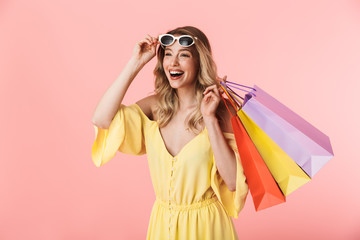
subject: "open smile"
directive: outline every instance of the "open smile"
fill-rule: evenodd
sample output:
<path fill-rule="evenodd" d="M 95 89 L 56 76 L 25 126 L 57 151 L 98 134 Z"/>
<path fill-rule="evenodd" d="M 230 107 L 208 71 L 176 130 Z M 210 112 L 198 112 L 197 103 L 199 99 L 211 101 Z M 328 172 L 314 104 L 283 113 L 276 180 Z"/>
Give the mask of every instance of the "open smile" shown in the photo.
<path fill-rule="evenodd" d="M 184 74 L 184 72 L 180 71 L 169 71 L 171 77 L 178 77 Z"/>
<path fill-rule="evenodd" d="M 177 80 L 181 78 L 184 73 L 183 71 L 179 70 L 170 70 L 169 72 L 171 80 Z"/>

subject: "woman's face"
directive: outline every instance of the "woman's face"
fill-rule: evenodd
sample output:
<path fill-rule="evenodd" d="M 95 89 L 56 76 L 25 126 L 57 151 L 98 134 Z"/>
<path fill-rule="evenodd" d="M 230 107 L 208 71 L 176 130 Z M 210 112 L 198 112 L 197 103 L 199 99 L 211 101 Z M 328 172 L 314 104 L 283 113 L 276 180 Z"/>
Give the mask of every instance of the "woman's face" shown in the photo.
<path fill-rule="evenodd" d="M 165 47 L 165 52 L 163 61 L 163 65 L 165 73 L 167 77 L 172 88 L 176 88 L 193 87 L 198 73 L 198 58 L 195 51 L 195 46 L 188 47 L 184 47 L 179 44 L 177 39 L 171 46 Z"/>

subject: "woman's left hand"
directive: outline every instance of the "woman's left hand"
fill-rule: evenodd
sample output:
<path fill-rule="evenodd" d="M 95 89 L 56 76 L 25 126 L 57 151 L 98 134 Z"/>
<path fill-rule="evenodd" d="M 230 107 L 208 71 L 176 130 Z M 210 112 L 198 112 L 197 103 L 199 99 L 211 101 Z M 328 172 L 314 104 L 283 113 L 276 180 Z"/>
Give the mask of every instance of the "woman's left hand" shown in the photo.
<path fill-rule="evenodd" d="M 204 97 L 201 103 L 201 112 L 204 118 L 214 117 L 220 101 L 222 100 L 220 95 L 221 93 L 222 95 L 223 91 L 220 86 L 219 89 L 215 84 L 206 88 L 204 92 L 203 91 Z M 226 80 L 226 76 L 222 79 L 218 77 L 217 80 L 225 82 Z"/>

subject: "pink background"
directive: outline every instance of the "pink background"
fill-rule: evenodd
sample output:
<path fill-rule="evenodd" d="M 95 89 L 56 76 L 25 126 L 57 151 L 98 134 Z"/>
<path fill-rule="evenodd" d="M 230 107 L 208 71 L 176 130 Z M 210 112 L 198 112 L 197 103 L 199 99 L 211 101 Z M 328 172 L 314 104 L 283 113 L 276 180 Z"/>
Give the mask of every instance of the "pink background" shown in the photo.
<path fill-rule="evenodd" d="M 91 117 L 97 103 L 105 91 L 120 73 L 131 55 L 134 44 L 148 34 L 155 36 L 178 26 L 191 25 L 199 27 L 210 39 L 220 76 L 228 75 L 228 80 L 249 85 L 257 84 L 329 136 L 336 155 L 311 181 L 287 197 L 287 203 L 255 213 L 250 193 L 244 209 L 234 221 L 240 239 L 360 239 L 360 183 L 358 143 L 360 116 L 356 105 L 360 88 L 360 5 L 358 1 L 278 1 L 225 1 L 217 2 L 184 0 L 180 1 L 99 1 L 42 0 L 22 1 L 1 0 L 0 5 L 0 118 L 2 130 L 0 146 L 0 239 L 145 239 L 151 209 L 155 199 L 145 155 L 138 157 L 118 153 L 114 159 L 100 168 L 95 168 L 90 155 L 94 137 Z M 154 58 L 139 74 L 128 91 L 123 103 L 130 104 L 150 94 L 153 89 L 153 69 L 156 63 Z"/>

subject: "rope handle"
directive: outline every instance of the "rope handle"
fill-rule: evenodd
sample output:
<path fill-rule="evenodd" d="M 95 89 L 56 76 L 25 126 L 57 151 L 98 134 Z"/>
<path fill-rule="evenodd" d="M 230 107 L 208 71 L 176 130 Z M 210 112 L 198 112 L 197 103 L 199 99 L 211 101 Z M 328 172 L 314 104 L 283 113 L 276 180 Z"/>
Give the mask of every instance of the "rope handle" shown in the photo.
<path fill-rule="evenodd" d="M 248 86 L 239 84 L 234 82 L 228 81 L 224 82 L 226 83 L 230 83 L 230 84 L 239 86 L 252 89 L 252 90 L 256 91 L 256 89 Z"/>
<path fill-rule="evenodd" d="M 242 108 L 244 99 L 244 98 L 235 93 L 234 91 L 225 84 L 224 85 L 224 86 L 227 90 L 228 95 L 231 95 L 232 99 L 236 101 L 237 101 L 237 102 Z M 240 97 L 243 101 L 239 101 L 241 100 L 239 99 Z"/>
<path fill-rule="evenodd" d="M 238 110 L 236 109 L 240 108 L 237 103 L 231 95 L 229 95 L 228 91 L 224 88 L 225 87 L 221 85 L 221 89 L 222 88 L 224 92 L 227 96 L 228 97 L 230 102 L 234 108 L 234 109 Z M 233 117 L 233 115 L 228 106 L 226 102 L 226 101 L 222 95 L 221 93 L 220 97 L 221 96 L 224 102 L 227 109 L 232 117 Z"/>
<path fill-rule="evenodd" d="M 223 96 L 221 94 L 221 97 L 223 100 L 228 111 L 233 118 L 233 115 L 229 109 Z"/>

